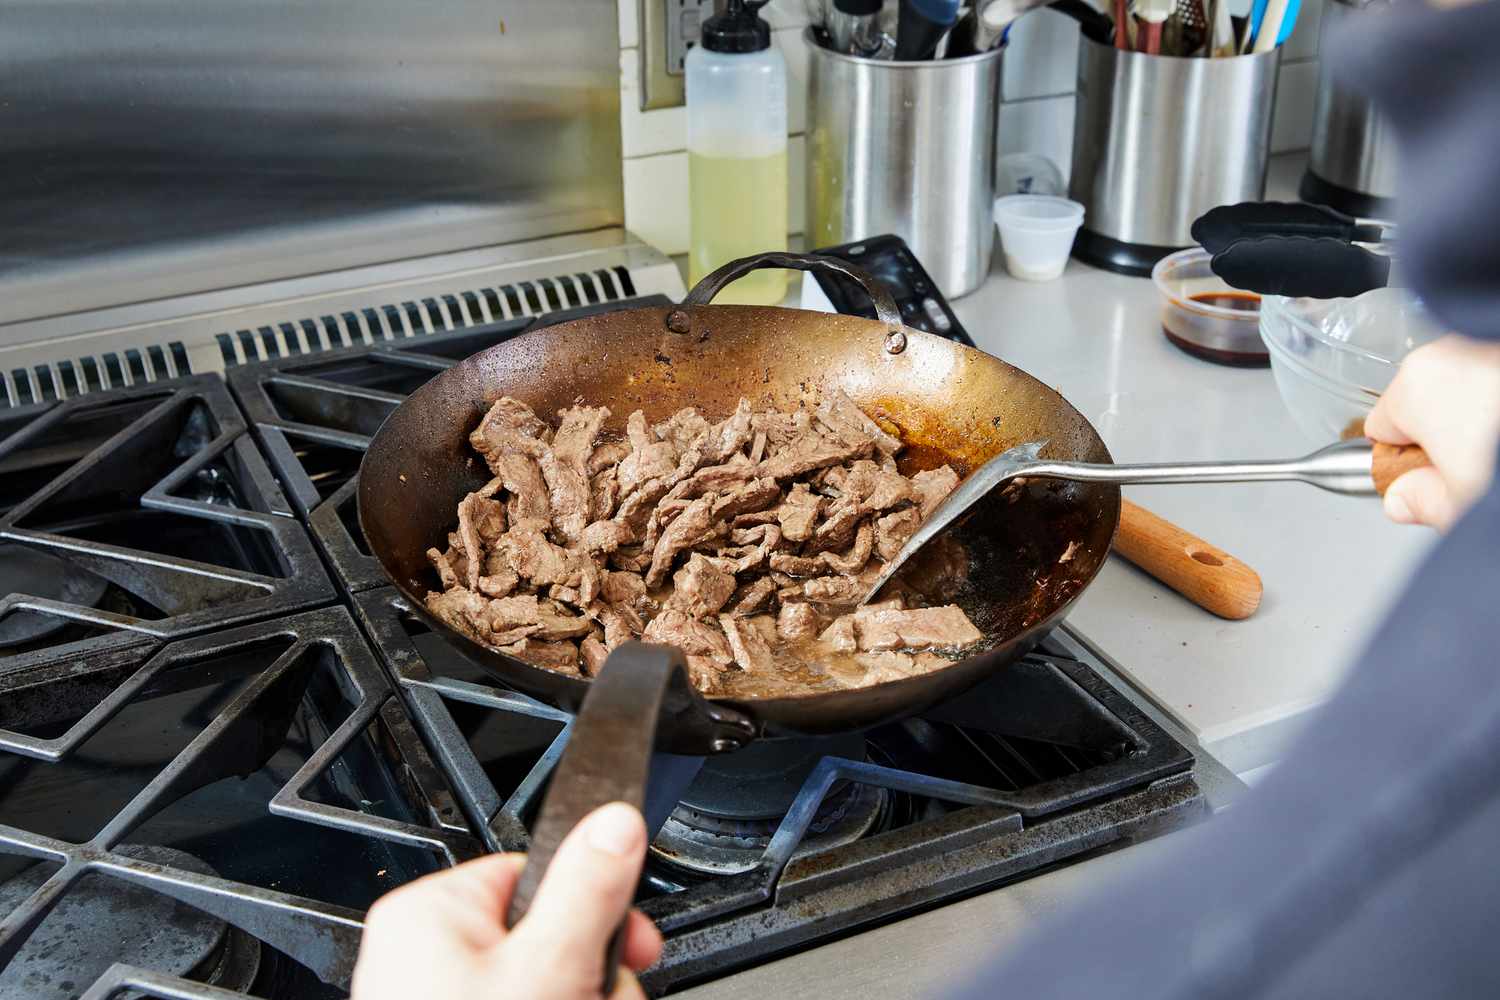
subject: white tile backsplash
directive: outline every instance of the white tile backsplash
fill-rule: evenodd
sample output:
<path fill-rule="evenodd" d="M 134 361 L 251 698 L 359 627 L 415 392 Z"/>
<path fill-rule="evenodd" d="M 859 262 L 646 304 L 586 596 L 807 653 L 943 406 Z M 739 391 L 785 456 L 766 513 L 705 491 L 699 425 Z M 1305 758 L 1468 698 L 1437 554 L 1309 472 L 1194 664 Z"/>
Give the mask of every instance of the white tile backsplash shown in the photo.
<path fill-rule="evenodd" d="M 686 253 L 689 235 L 685 111 L 681 108 L 639 111 L 639 33 L 636 0 L 619 0 L 622 137 L 626 227 L 668 254 Z M 1026 152 L 1043 154 L 1055 163 L 1066 180 L 1070 169 L 1078 40 L 1076 23 L 1054 11 L 1037 11 L 1021 19 L 1012 30 L 1003 73 L 1002 104 L 998 112 L 997 153 Z M 1285 48 L 1279 80 L 1272 144 L 1275 153 L 1305 148 L 1310 138 L 1312 108 L 1316 97 L 1318 28 L 1324 0 L 1302 0 L 1297 26 Z M 774 0 L 764 11 L 773 28 L 773 40 L 788 63 L 789 181 L 789 234 L 803 231 L 806 87 L 808 56 L 801 32 L 808 22 L 805 0 Z M 1231 0 L 1235 7 L 1249 7 L 1249 0 Z"/>

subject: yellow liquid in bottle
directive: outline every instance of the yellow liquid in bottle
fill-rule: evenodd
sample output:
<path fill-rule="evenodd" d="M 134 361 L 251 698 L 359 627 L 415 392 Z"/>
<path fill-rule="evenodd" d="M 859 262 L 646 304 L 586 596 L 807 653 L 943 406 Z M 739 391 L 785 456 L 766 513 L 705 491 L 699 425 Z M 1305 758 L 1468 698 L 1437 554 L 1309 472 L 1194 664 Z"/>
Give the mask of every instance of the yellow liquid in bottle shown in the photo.
<path fill-rule="evenodd" d="M 787 155 L 784 149 L 771 155 L 758 157 L 726 157 L 689 153 L 691 246 L 689 258 L 689 286 L 694 285 L 705 275 L 733 259 L 769 251 L 787 250 Z M 720 303 L 763 305 L 780 303 L 786 295 L 787 271 L 780 269 L 758 270 L 728 285 L 713 301 Z"/>

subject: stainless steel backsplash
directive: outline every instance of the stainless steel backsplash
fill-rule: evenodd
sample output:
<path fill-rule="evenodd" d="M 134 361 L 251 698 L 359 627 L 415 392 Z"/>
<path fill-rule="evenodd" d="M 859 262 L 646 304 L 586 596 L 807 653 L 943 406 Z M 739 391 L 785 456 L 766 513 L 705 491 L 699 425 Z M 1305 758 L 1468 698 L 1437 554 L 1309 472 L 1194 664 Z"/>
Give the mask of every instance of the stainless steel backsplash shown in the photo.
<path fill-rule="evenodd" d="M 7 321 L 414 256 L 623 224 L 616 0 L 0 0 L 0 320 Z"/>

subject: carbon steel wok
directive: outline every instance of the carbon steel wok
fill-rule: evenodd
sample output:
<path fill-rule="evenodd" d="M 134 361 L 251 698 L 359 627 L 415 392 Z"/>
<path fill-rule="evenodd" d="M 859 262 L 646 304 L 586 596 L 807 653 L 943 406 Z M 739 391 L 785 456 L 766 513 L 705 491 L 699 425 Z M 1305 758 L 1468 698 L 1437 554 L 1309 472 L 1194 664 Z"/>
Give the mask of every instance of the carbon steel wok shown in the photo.
<path fill-rule="evenodd" d="M 971 578 L 956 599 L 986 637 L 982 651 L 939 671 L 864 688 L 740 701 L 703 698 L 692 690 L 673 650 L 636 643 L 616 650 L 594 681 L 536 667 L 471 641 L 425 614 L 423 597 L 439 583 L 424 553 L 447 536 L 459 500 L 491 478 L 467 435 L 495 399 L 508 394 L 547 416 L 580 400 L 612 410 L 605 432 L 621 433 L 630 411 L 641 409 L 652 422 L 692 405 L 714 420 L 729 414 L 742 395 L 756 405 L 790 409 L 837 387 L 865 410 L 897 426 L 906 446 L 899 465 L 906 474 L 948 462 L 963 476 L 995 454 L 1023 442 L 1046 439 L 1049 458 L 1110 462 L 1106 448 L 1088 421 L 1058 394 L 1020 370 L 977 350 L 902 326 L 895 304 L 875 279 L 839 260 L 774 252 L 734 261 L 703 279 L 677 308 L 644 308 L 604 314 L 537 329 L 466 359 L 414 392 L 382 425 L 362 462 L 358 495 L 359 519 L 372 551 L 392 581 L 434 629 L 505 684 L 567 710 L 581 711 L 537 826 L 519 908 L 523 910 L 557 840 L 591 807 L 617 798 L 640 804 L 650 749 L 700 755 L 731 750 L 763 736 L 830 733 L 863 728 L 921 711 L 960 693 L 1024 654 L 1063 615 L 1105 561 L 1120 516 L 1119 488 L 1052 481 L 1026 483 L 1019 497 L 991 496 L 956 531 L 970 554 Z M 861 283 L 876 305 L 877 320 L 780 308 L 707 304 L 730 280 L 761 267 L 832 270 Z"/>

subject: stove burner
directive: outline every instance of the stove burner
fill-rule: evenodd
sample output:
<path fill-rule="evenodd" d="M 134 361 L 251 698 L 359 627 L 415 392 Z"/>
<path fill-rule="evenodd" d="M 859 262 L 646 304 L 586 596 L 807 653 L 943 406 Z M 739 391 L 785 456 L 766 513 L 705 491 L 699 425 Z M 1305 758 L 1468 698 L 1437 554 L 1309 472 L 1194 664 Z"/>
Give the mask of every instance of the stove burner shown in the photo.
<path fill-rule="evenodd" d="M 91 874 L 69 889 L 0 975 L 0 1000 L 72 1000 L 116 961 L 141 966 L 240 992 L 248 991 L 260 966 L 260 942 L 222 921 L 168 897 L 101 874 Z M 116 849 L 119 854 L 204 875 L 215 874 L 207 864 L 185 852 L 157 846 L 126 846 Z M 31 866 L 0 886 L 0 912 L 8 913 L 44 883 L 55 869 L 40 864 Z"/>
<path fill-rule="evenodd" d="M 653 856 L 675 868 L 702 875 L 738 874 L 757 867 L 776 830 L 819 760 L 830 756 L 859 761 L 866 760 L 865 738 L 859 734 L 846 734 L 822 739 L 761 741 L 735 753 L 710 758 L 663 826 L 652 846 Z M 861 784 L 839 783 L 824 798 L 797 855 L 845 845 L 866 835 L 881 824 L 888 807 L 888 791 Z"/>
<path fill-rule="evenodd" d="M 19 594 L 83 606 L 96 606 L 107 590 L 107 582 L 96 575 L 80 570 L 61 559 L 37 550 L 15 544 L 0 544 L 0 596 Z M 0 648 L 23 644 L 56 632 L 68 624 L 67 619 L 26 611 L 18 611 L 0 618 Z"/>

